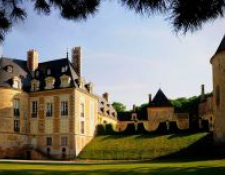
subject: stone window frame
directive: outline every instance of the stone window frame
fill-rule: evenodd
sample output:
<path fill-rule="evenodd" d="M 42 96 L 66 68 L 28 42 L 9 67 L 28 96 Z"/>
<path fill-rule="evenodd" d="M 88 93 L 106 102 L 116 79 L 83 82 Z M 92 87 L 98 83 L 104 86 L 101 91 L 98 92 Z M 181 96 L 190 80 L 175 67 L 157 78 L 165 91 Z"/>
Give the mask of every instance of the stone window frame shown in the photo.
<path fill-rule="evenodd" d="M 31 91 L 38 91 L 40 88 L 40 81 L 36 79 L 33 79 L 31 82 Z"/>
<path fill-rule="evenodd" d="M 13 82 L 12 87 L 16 89 L 21 89 L 21 79 L 20 78 L 16 76 L 17 77 L 13 77 Z"/>
<path fill-rule="evenodd" d="M 64 74 L 64 76 L 63 74 L 60 78 L 60 87 L 65 88 L 65 87 L 69 87 L 70 86 L 71 78 L 70 76 Z"/>
<path fill-rule="evenodd" d="M 45 89 L 54 89 L 55 79 L 54 77 L 49 77 L 45 78 Z"/>

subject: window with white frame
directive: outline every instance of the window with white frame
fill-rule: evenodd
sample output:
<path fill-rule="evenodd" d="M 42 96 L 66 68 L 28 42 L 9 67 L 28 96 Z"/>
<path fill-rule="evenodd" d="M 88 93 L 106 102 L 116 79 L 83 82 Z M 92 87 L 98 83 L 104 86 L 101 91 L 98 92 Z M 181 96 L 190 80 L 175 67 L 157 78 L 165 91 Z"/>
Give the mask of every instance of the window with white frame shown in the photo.
<path fill-rule="evenodd" d="M 37 101 L 32 101 L 31 104 L 31 116 L 32 118 L 36 118 L 37 116 L 37 105 L 38 105 Z"/>
<path fill-rule="evenodd" d="M 47 102 L 46 105 L 46 116 L 48 117 L 52 117 L 53 113 L 53 103 L 49 102 Z"/>
<path fill-rule="evenodd" d="M 15 77 L 14 76 L 13 81 L 12 87 L 17 89 L 21 89 L 21 79 L 17 77 Z"/>
<path fill-rule="evenodd" d="M 20 115 L 20 100 L 18 99 L 14 99 L 14 117 L 19 117 Z"/>
<path fill-rule="evenodd" d="M 68 101 L 61 101 L 61 116 L 67 116 L 68 114 Z"/>
<path fill-rule="evenodd" d="M 67 146 L 68 144 L 68 137 L 66 136 L 62 136 L 61 139 L 61 146 Z"/>

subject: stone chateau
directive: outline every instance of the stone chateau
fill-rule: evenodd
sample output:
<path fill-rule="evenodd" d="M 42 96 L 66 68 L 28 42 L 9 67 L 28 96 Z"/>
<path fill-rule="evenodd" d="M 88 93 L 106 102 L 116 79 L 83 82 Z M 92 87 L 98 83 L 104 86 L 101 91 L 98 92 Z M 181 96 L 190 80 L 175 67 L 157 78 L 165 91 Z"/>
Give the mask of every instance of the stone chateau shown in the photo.
<path fill-rule="evenodd" d="M 0 158 L 16 158 L 39 159 L 51 158 L 52 159 L 71 159 L 76 157 L 83 148 L 93 137 L 95 133 L 95 128 L 98 123 L 116 123 L 118 115 L 108 100 L 108 92 L 101 97 L 93 93 L 93 83 L 86 83 L 81 74 L 81 47 L 75 47 L 72 51 L 72 63 L 68 58 L 68 53 L 66 58 L 57 59 L 50 61 L 39 63 L 37 50 L 28 50 L 26 60 L 13 59 L 4 57 L 0 58 L 0 150 Z"/>

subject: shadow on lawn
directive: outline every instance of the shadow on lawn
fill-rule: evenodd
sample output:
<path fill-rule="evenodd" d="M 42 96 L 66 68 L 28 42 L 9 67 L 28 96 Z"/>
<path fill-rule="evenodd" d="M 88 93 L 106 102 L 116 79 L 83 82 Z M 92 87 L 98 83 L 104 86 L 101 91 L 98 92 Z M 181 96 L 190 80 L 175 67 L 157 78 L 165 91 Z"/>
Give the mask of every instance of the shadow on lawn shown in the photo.
<path fill-rule="evenodd" d="M 148 175 L 199 175 L 214 175 L 212 174 L 219 175 L 224 175 L 225 173 L 225 167 L 206 167 L 203 166 L 199 167 L 193 167 L 183 168 L 185 167 L 179 168 L 154 168 L 142 167 L 126 169 L 120 169 L 90 170 L 76 170 L 72 171 L 64 170 L 53 171 L 49 170 L 39 170 L 41 169 L 34 170 L 36 169 L 28 170 L 0 170 L 0 175 L 52 175 Z"/>
<path fill-rule="evenodd" d="M 167 155 L 159 157 L 153 160 L 155 161 L 159 160 L 160 161 L 165 160 L 165 161 L 169 160 L 169 161 L 173 160 L 178 161 L 184 161 L 203 160 L 207 160 L 224 159 L 225 157 L 225 152 L 224 148 L 218 147 L 213 144 L 213 135 L 210 133 L 209 133 L 197 141 L 190 145 L 186 148 L 174 153 Z"/>

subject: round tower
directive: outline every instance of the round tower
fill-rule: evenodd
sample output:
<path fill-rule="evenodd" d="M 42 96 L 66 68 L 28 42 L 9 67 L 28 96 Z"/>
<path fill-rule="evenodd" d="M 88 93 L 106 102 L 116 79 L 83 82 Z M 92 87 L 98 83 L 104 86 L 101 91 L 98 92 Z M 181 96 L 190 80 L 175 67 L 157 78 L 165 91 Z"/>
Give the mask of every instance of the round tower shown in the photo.
<path fill-rule="evenodd" d="M 211 59 L 213 78 L 213 114 L 215 119 L 214 126 L 214 142 L 217 144 L 221 144 L 225 145 L 225 35 L 217 50 L 213 57 Z"/>

